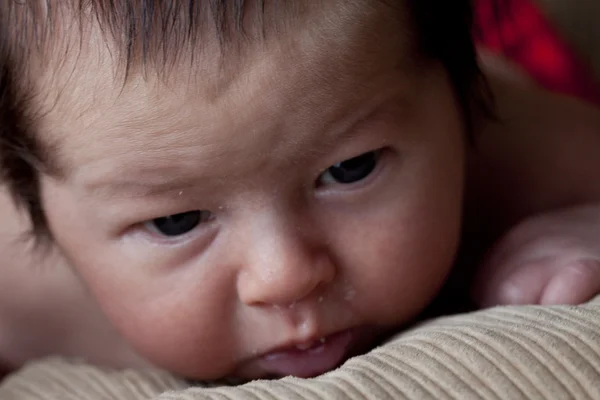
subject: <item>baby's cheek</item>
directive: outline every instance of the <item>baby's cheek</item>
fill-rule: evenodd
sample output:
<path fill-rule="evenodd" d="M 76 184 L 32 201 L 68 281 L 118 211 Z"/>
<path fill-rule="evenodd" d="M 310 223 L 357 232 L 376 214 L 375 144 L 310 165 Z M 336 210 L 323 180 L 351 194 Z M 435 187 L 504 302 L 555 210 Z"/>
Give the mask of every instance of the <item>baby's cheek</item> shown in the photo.
<path fill-rule="evenodd" d="M 371 251 L 359 255 L 360 263 L 356 268 L 360 270 L 354 280 L 359 285 L 355 291 L 364 295 L 364 306 L 366 314 L 378 319 L 372 322 L 387 324 L 396 324 L 408 322 L 424 309 L 438 293 L 452 268 L 458 239 L 457 231 L 453 225 L 442 227 L 426 224 L 424 220 L 420 224 L 408 223 L 400 225 L 392 223 L 388 226 L 381 226 L 379 233 L 371 235 L 369 242 L 364 242 L 365 247 L 371 242 Z M 440 234 L 444 239 L 432 240 L 432 231 Z"/>
<path fill-rule="evenodd" d="M 130 293 L 115 293 L 109 298 L 99 299 L 104 305 L 109 317 L 128 342 L 144 357 L 156 365 L 183 376 L 208 378 L 224 376 L 233 368 L 235 341 L 232 335 L 235 330 L 230 324 L 225 310 L 220 310 L 211 303 L 211 307 L 203 307 L 200 299 L 192 293 L 186 293 L 175 288 L 162 293 L 133 293 L 137 289 L 133 288 Z"/>
<path fill-rule="evenodd" d="M 233 368 L 236 331 L 226 292 L 227 278 L 213 273 L 213 280 L 208 283 L 195 262 L 188 267 L 178 266 L 147 267 L 153 262 L 143 255 L 132 257 L 118 245 L 94 246 L 91 241 L 87 247 L 91 252 L 78 252 L 72 249 L 72 260 L 82 278 L 112 324 L 134 350 L 149 362 L 183 376 L 207 378 L 223 376 Z"/>

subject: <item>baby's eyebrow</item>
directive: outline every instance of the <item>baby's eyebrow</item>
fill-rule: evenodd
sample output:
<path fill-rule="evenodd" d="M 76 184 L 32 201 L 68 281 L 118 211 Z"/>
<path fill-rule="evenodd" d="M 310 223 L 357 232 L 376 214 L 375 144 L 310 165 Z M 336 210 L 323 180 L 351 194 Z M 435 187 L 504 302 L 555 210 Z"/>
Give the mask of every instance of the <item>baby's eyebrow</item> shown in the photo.
<path fill-rule="evenodd" d="M 119 199 L 177 196 L 182 195 L 192 189 L 196 191 L 201 187 L 203 192 L 211 192 L 223 185 L 226 181 L 223 176 L 216 176 L 210 168 L 205 171 L 205 176 L 192 175 L 184 169 L 163 166 L 145 167 L 138 166 L 133 169 L 123 168 L 124 174 L 112 170 L 112 175 L 82 183 L 88 196 L 110 199 Z M 313 148 L 320 147 L 326 155 L 328 148 L 335 146 L 341 142 L 353 139 L 391 110 L 389 108 L 389 101 L 393 98 L 398 99 L 397 92 L 395 96 L 384 96 L 352 117 L 344 119 L 338 126 L 331 130 L 329 135 L 319 135 L 311 146 Z M 400 101 L 405 105 L 406 101 Z M 198 172 L 197 167 L 193 171 Z"/>
<path fill-rule="evenodd" d="M 182 195 L 188 191 L 193 187 L 198 188 L 198 182 L 192 182 L 192 180 L 180 179 L 175 178 L 171 179 L 150 181 L 145 181 L 142 179 L 136 179 L 132 177 L 120 177 L 112 179 L 108 179 L 101 181 L 91 182 L 84 184 L 85 191 L 92 197 L 98 197 L 110 199 L 113 198 L 138 198 L 168 196 L 177 196 Z"/>
<path fill-rule="evenodd" d="M 350 140 L 355 137 L 360 135 L 363 128 L 367 125 L 378 119 L 384 114 L 389 111 L 389 103 L 391 99 L 395 99 L 399 103 L 403 105 L 402 107 L 406 109 L 406 104 L 408 104 L 408 100 L 396 93 L 392 92 L 396 96 L 384 96 L 378 101 L 374 102 L 371 107 L 366 107 L 360 115 L 360 113 L 353 118 L 345 120 L 342 125 L 333 130 L 332 134 L 321 139 L 325 142 L 321 144 L 334 144 L 341 141 Z"/>

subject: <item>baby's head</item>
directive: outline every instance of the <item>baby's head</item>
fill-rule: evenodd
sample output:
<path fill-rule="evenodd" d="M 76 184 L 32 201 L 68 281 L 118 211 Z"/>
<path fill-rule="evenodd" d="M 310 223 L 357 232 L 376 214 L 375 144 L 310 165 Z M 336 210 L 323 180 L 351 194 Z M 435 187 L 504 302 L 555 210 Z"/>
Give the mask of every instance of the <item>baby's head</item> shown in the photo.
<path fill-rule="evenodd" d="M 469 1 L 421 0 L 194 1 L 6 0 L 0 7 L 0 161 L 16 201 L 29 210 L 35 233 L 60 247 L 122 335 L 147 359 L 174 372 L 199 380 L 232 376 L 247 378 L 288 375 L 311 376 L 332 368 L 382 334 L 414 317 L 437 293 L 451 267 L 460 231 L 465 137 L 477 91 L 478 71 L 470 35 Z"/>

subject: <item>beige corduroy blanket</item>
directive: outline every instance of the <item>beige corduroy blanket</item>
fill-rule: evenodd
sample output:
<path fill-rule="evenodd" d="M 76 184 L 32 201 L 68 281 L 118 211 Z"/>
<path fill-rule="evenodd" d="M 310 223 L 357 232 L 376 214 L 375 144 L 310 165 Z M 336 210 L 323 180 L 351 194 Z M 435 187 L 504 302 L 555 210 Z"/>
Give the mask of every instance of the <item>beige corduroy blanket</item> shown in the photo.
<path fill-rule="evenodd" d="M 351 359 L 338 369 L 315 379 L 288 378 L 274 381 L 257 381 L 235 387 L 189 388 L 184 382 L 161 371 L 110 371 L 60 359 L 51 359 L 31 364 L 8 378 L 0 385 L 0 400 L 123 400 L 270 399 L 492 399 L 600 399 L 600 303 L 596 302 L 575 307 L 502 307 L 434 320 L 399 335 L 388 343 L 364 355 Z"/>

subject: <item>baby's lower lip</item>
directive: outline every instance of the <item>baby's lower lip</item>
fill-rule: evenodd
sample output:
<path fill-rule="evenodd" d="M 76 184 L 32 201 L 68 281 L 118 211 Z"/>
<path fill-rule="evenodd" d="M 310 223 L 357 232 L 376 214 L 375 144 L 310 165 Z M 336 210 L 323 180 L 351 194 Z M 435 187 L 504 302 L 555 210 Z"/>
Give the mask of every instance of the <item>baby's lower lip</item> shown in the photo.
<path fill-rule="evenodd" d="M 346 330 L 316 341 L 310 348 L 304 349 L 293 347 L 270 353 L 263 356 L 258 360 L 259 367 L 267 374 L 278 377 L 291 376 L 306 378 L 317 376 L 333 369 L 340 365 L 345 359 L 351 344 L 355 336 L 353 330 Z"/>

